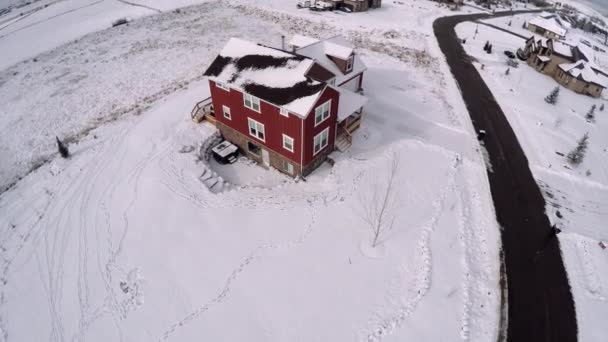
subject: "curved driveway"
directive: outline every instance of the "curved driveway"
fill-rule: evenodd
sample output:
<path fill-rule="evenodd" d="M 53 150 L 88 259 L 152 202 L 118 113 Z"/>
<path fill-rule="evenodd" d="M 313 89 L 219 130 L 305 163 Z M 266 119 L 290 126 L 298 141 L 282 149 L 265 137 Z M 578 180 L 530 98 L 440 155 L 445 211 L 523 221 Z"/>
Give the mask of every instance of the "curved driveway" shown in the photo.
<path fill-rule="evenodd" d="M 545 201 L 531 172 L 525 155 L 507 119 L 488 88 L 468 57 L 455 33 L 454 27 L 461 22 L 487 18 L 489 14 L 475 14 L 440 18 L 434 22 L 434 31 L 442 51 L 459 86 L 476 131 L 486 130 L 485 146 L 488 150 L 493 171 L 488 173 L 497 219 L 502 228 L 502 238 L 508 286 L 508 309 L 507 340 L 515 342 L 577 341 L 577 327 L 574 303 L 560 251 L 558 239 L 551 237 L 551 225 L 545 213 Z M 536 252 L 542 249 L 544 253 L 535 258 Z M 495 16 L 506 16 L 512 13 L 503 13 Z"/>

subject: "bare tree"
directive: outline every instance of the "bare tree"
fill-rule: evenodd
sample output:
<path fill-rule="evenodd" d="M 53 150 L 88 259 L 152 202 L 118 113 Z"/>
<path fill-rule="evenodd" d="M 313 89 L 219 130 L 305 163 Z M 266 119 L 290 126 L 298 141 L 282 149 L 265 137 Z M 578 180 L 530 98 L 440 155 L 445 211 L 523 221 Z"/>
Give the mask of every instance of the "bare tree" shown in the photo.
<path fill-rule="evenodd" d="M 395 180 L 400 161 L 398 157 L 394 157 L 391 161 L 386 174 L 386 183 L 374 188 L 370 194 L 360 193 L 360 202 L 362 210 L 360 215 L 373 234 L 372 247 L 376 247 L 380 238 L 392 229 L 396 217 L 395 213 L 396 203 L 396 197 Z"/>

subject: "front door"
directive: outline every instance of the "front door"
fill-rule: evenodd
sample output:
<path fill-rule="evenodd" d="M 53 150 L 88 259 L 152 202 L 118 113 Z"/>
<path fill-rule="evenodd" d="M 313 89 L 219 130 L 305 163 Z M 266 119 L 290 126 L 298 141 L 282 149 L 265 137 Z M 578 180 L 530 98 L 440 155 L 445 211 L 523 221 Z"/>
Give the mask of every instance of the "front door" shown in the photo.
<path fill-rule="evenodd" d="M 262 155 L 263 163 L 265 167 L 269 167 L 270 165 L 270 161 L 269 152 L 267 150 L 263 149 L 262 150 Z"/>

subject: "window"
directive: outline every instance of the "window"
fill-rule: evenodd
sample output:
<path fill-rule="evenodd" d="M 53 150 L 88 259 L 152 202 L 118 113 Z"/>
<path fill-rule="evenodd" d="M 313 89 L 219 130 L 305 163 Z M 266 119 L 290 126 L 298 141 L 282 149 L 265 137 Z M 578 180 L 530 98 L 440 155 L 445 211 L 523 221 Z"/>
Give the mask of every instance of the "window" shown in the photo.
<path fill-rule="evenodd" d="M 257 145 L 250 142 L 248 142 L 248 148 L 249 152 L 255 155 L 260 156 L 261 154 L 261 148 Z"/>
<path fill-rule="evenodd" d="M 223 110 L 223 114 L 224 118 L 231 120 L 231 115 L 230 108 L 224 105 L 222 106 Z"/>
<path fill-rule="evenodd" d="M 289 175 L 293 175 L 294 170 L 293 169 L 293 165 L 290 163 L 284 160 L 283 163 L 283 171 L 289 174 Z"/>
<path fill-rule="evenodd" d="M 350 72 L 353 68 L 354 60 L 354 55 L 352 55 L 347 59 L 346 68 L 346 72 Z"/>
<path fill-rule="evenodd" d="M 280 114 L 286 117 L 288 117 L 288 110 L 284 109 L 285 108 L 280 108 Z"/>
<path fill-rule="evenodd" d="M 229 87 L 226 85 L 220 82 L 216 82 L 216 86 L 221 89 L 228 91 L 230 91 Z"/>
<path fill-rule="evenodd" d="M 259 98 L 253 96 L 248 94 L 244 94 L 244 103 L 245 107 L 249 108 L 257 112 L 260 112 L 260 102 Z"/>
<path fill-rule="evenodd" d="M 283 148 L 291 152 L 294 152 L 294 139 L 284 134 L 283 135 Z"/>
<path fill-rule="evenodd" d="M 322 150 L 328 145 L 328 139 L 329 127 L 328 127 L 314 137 L 314 147 L 313 151 L 314 151 L 313 155 L 315 155 Z"/>
<path fill-rule="evenodd" d="M 249 130 L 250 135 L 251 135 L 263 141 L 265 141 L 265 134 L 264 125 L 252 119 L 248 118 Z"/>
<path fill-rule="evenodd" d="M 315 109 L 315 126 L 316 126 L 330 117 L 331 100 L 329 100 Z"/>

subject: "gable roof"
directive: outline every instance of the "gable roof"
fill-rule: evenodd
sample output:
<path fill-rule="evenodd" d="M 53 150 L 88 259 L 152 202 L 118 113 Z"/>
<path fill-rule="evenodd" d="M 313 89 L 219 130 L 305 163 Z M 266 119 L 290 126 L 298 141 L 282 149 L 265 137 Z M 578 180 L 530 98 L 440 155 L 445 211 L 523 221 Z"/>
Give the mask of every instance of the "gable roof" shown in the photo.
<path fill-rule="evenodd" d="M 530 20 L 529 24 L 539 27 L 556 34 L 559 36 L 563 37 L 566 35 L 566 31 L 554 18 L 548 19 L 543 18 L 541 15 Z"/>
<path fill-rule="evenodd" d="M 600 86 L 604 88 L 608 88 L 608 79 L 600 76 L 586 61 L 582 60 L 574 63 L 566 64 L 560 64 L 559 68 L 573 77 L 584 81 L 589 83 L 593 83 Z"/>
<path fill-rule="evenodd" d="M 292 37 L 293 38 L 289 41 L 289 45 L 299 48 L 313 44 L 318 42 L 319 40 L 314 38 L 297 34 Z"/>
<path fill-rule="evenodd" d="M 351 78 L 353 76 L 367 70 L 365 65 L 357 54 L 354 54 L 354 59 L 353 70 L 347 73 L 343 73 L 332 60 L 329 56 L 335 57 L 341 59 L 347 59 L 354 51 L 351 44 L 343 37 L 339 36 L 336 36 L 320 41 L 298 49 L 295 51 L 299 54 L 313 59 L 322 66 L 337 76 L 335 84 L 339 85 Z M 349 54 L 346 58 L 342 58 L 347 53 Z M 338 55 L 342 57 L 337 57 Z"/>
<path fill-rule="evenodd" d="M 316 99 L 326 87 L 326 83 L 312 79 L 308 74 L 309 70 L 314 66 L 315 61 L 310 58 L 257 44 L 237 38 L 231 38 L 205 72 L 204 76 L 208 76 L 211 80 L 225 84 L 276 105 L 281 106 L 301 117 L 306 117 Z"/>

